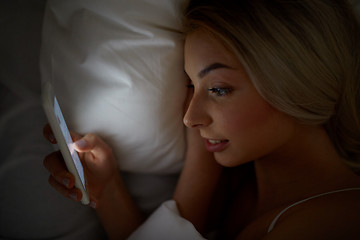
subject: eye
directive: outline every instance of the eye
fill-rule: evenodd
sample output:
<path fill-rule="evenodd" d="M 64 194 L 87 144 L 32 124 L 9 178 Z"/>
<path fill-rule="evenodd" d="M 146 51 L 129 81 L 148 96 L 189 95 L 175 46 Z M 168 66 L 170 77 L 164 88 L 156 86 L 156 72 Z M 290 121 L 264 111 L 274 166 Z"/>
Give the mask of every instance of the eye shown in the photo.
<path fill-rule="evenodd" d="M 230 92 L 231 94 L 232 89 L 228 88 L 209 88 L 208 91 L 220 97 L 228 95 Z"/>

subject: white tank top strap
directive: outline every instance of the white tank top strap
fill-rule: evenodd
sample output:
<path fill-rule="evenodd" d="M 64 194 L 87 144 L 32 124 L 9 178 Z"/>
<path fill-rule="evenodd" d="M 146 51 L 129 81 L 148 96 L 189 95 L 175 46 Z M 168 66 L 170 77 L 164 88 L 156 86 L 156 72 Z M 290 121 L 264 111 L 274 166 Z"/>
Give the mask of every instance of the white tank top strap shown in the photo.
<path fill-rule="evenodd" d="M 275 225 L 279 219 L 285 212 L 291 208 L 304 202 L 308 201 L 312 199 L 326 195 L 337 193 L 341 192 L 348 191 L 360 190 L 360 188 L 344 188 L 346 189 L 342 189 L 328 192 L 316 195 L 299 201 L 292 204 L 287 207 L 280 212 L 273 220 L 270 225 L 268 229 L 268 233 L 272 231 Z"/>

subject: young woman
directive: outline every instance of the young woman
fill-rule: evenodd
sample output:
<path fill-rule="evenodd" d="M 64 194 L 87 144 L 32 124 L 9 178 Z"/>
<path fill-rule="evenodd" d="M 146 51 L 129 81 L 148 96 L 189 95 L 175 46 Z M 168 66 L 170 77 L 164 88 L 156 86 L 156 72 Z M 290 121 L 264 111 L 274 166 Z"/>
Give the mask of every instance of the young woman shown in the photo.
<path fill-rule="evenodd" d="M 162 213 L 149 218 L 144 225 L 134 233 L 133 237 L 144 236 L 151 231 L 163 232 L 161 219 L 171 219 L 163 215 L 175 215 L 183 221 L 177 226 L 172 226 L 173 232 L 183 232 L 188 239 L 201 239 L 199 232 L 205 237 L 223 239 L 358 239 L 360 235 L 360 179 L 355 173 L 359 169 L 360 151 L 360 28 L 346 0 L 236 1 L 194 0 L 189 3 L 185 17 L 186 34 L 185 51 L 185 70 L 190 80 L 190 95 L 184 122 L 189 129 L 187 159 L 171 207 L 168 203 L 160 209 Z M 83 153 L 91 197 L 110 237 L 126 237 L 142 223 L 142 218 L 128 194 L 116 169 L 111 151 L 103 141 L 90 133 L 76 142 L 77 150 Z M 53 154 L 44 161 L 51 174 L 50 183 L 65 195 L 80 198 L 78 191 L 73 188 L 73 179 L 60 164 L 60 159 Z M 188 227 L 190 221 L 197 231 Z M 159 223 L 157 228 L 151 221 Z"/>

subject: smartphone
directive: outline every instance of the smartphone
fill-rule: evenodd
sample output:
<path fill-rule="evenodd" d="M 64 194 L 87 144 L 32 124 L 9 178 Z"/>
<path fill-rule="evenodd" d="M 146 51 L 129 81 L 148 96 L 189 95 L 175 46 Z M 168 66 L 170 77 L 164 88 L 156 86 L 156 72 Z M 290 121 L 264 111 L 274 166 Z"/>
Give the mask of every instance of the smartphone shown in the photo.
<path fill-rule="evenodd" d="M 84 172 L 83 166 L 80 160 L 79 156 L 77 152 L 74 148 L 74 144 L 69 131 L 58 102 L 53 90 L 51 83 L 47 82 L 42 85 L 42 99 L 43 107 L 53 133 L 63 157 L 66 165 L 70 173 L 74 174 L 75 180 L 75 187 L 79 189 L 82 193 L 82 197 L 81 202 L 86 205 L 89 204 L 89 196 L 87 192 L 87 187 Z"/>

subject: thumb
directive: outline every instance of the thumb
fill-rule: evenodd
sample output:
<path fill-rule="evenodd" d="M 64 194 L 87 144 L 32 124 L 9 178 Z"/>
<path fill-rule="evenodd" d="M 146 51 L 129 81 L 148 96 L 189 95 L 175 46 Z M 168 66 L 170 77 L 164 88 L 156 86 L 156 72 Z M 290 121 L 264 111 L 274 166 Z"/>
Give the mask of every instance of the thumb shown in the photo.
<path fill-rule="evenodd" d="M 101 161 L 110 157 L 112 152 L 110 147 L 99 137 L 94 134 L 87 134 L 82 138 L 78 140 L 74 143 L 74 146 L 75 150 L 81 153 L 90 153 L 93 157 L 93 158 Z"/>
<path fill-rule="evenodd" d="M 74 146 L 75 150 L 81 153 L 83 152 L 87 152 L 87 151 L 91 150 L 89 145 L 84 138 L 82 138 L 78 139 L 78 140 L 74 142 Z"/>
<path fill-rule="evenodd" d="M 87 134 L 82 138 L 78 140 L 74 143 L 74 147 L 78 152 L 83 154 L 82 160 L 85 164 L 86 167 L 90 174 L 93 174 L 93 176 L 96 176 L 96 179 L 107 179 L 112 176 L 117 172 L 117 167 L 115 159 L 113 155 L 111 147 L 104 142 L 101 138 L 94 134 Z"/>

